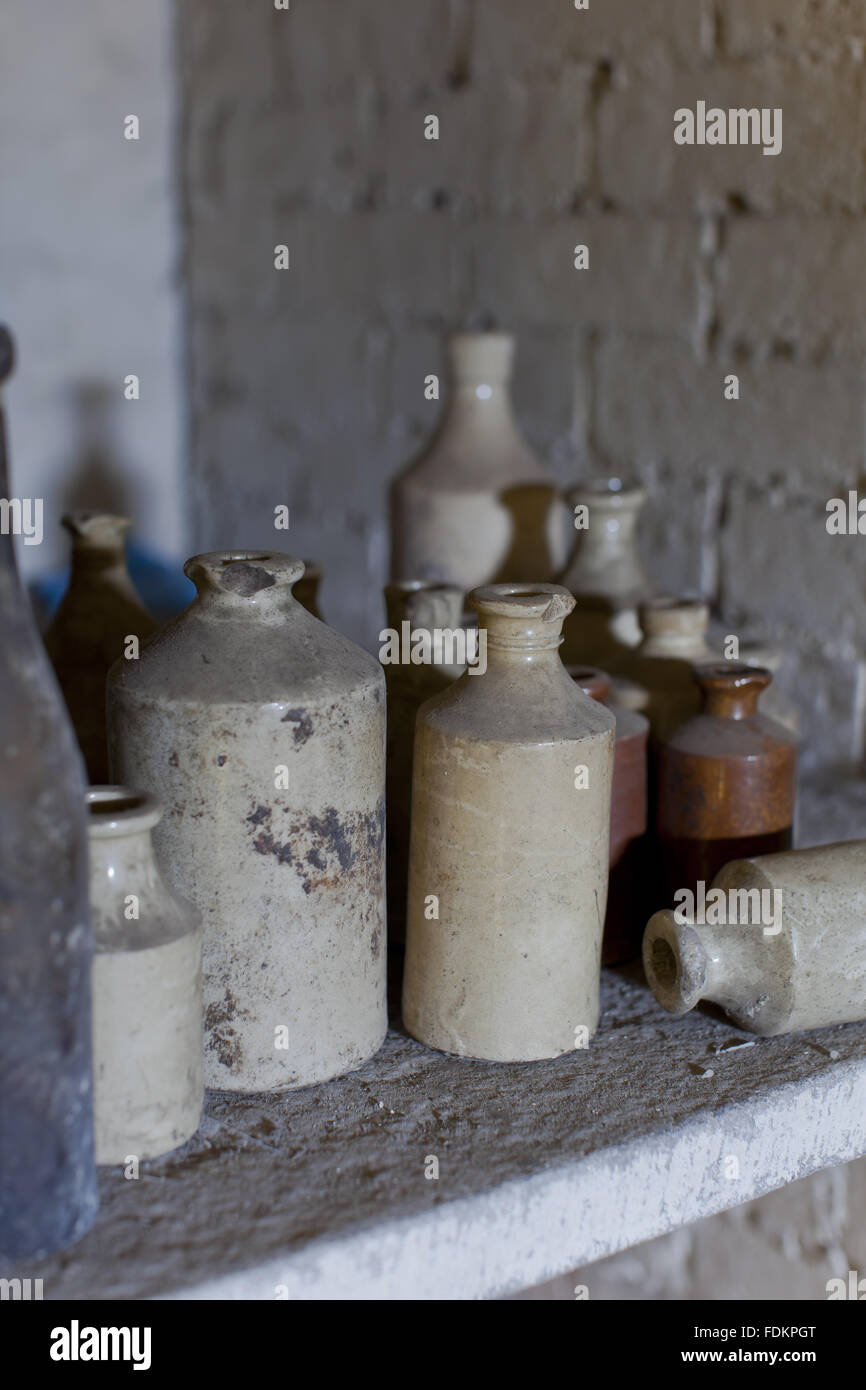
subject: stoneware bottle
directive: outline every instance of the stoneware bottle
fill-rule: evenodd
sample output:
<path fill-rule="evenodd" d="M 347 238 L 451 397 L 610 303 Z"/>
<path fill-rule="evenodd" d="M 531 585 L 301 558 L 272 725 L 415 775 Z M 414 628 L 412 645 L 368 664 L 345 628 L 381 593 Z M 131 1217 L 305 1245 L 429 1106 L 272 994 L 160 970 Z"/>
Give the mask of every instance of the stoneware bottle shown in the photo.
<path fill-rule="evenodd" d="M 647 752 L 648 722 L 642 715 L 621 707 L 610 699 L 610 677 L 596 668 L 569 666 L 567 671 L 585 693 L 605 704 L 615 714 L 616 734 L 611 809 L 610 850 L 610 872 L 604 932 L 602 963 L 608 965 L 620 963 L 639 954 L 645 921 L 644 904 L 637 887 L 643 873 L 646 850 L 645 834 L 647 827 Z"/>
<path fill-rule="evenodd" d="M 168 887 L 159 873 L 150 836 L 163 814 L 155 799 L 123 787 L 104 786 L 89 791 L 90 895 L 95 942 L 92 972 L 95 1131 L 98 1164 L 125 1164 L 133 1154 L 140 1159 L 154 1158 L 183 1144 L 198 1128 L 203 1098 L 202 1053 L 201 934 L 199 914 Z"/>
<path fill-rule="evenodd" d="M 449 344 L 451 395 L 442 423 L 427 450 L 396 479 L 392 489 L 392 579 L 414 578 L 452 584 L 465 590 L 493 580 L 528 581 L 540 575 L 547 579 L 559 571 L 564 560 L 564 517 L 552 479 L 520 434 L 508 395 L 514 349 L 513 338 L 503 333 L 459 334 Z"/>
<path fill-rule="evenodd" d="M 303 573 L 302 561 L 276 553 L 233 551 L 197 555 L 184 566 L 199 593 L 189 608 L 148 643 L 138 662 L 119 661 L 109 677 L 109 733 L 115 779 L 150 791 L 164 803 L 165 816 L 153 832 L 157 855 L 169 882 L 204 915 L 205 1086 L 223 1090 L 268 1091 L 305 1086 L 358 1067 L 378 1049 L 384 1037 L 386 952 L 384 858 L 385 780 L 385 681 L 379 662 L 312 616 L 292 597 L 292 586 Z"/>
<path fill-rule="evenodd" d="M 127 572 L 124 539 L 131 524 L 127 518 L 96 511 L 77 511 L 66 514 L 61 520 L 73 538 L 70 584 L 45 636 L 45 643 L 73 722 L 91 783 L 107 783 L 108 773 L 105 715 L 105 687 L 108 670 L 124 650 L 128 637 L 135 637 L 141 645 L 157 628 L 139 599 Z"/>
<path fill-rule="evenodd" d="M 563 626 L 563 661 L 599 666 L 612 672 L 621 670 L 630 650 L 642 640 L 636 608 L 652 596 L 653 590 L 642 563 L 637 544 L 637 523 L 647 495 L 639 485 L 613 477 L 583 483 L 567 493 L 575 528 L 575 550 L 561 581 L 577 598 L 577 607 Z"/>
<path fill-rule="evenodd" d="M 702 999 L 719 1004 L 737 1026 L 751 1033 L 766 1036 L 866 1019 L 866 841 L 860 840 L 736 861 L 726 865 L 714 879 L 711 890 L 721 890 L 721 906 L 715 911 L 711 900 L 699 914 L 706 919 L 725 914 L 718 925 L 696 920 L 697 912 L 679 912 L 680 921 L 670 909 L 657 912 L 647 924 L 643 946 L 645 972 L 657 1000 L 669 1013 L 684 1014 Z"/>
<path fill-rule="evenodd" d="M 757 699 L 771 680 L 770 672 L 730 661 L 697 669 L 694 677 L 702 696 L 702 712 L 680 725 L 659 745 L 656 824 L 664 893 L 663 905 L 670 905 L 678 888 L 694 890 L 699 880 L 708 885 L 715 874 L 728 860 L 784 850 L 791 845 L 796 790 L 797 742 L 787 729 L 760 713 Z"/>
<path fill-rule="evenodd" d="M 558 655 L 562 621 L 575 602 L 565 588 L 553 584 L 483 586 L 469 597 L 487 634 L 486 673 L 465 673 L 453 686 L 421 707 L 416 726 L 403 1017 L 408 1031 L 422 1042 L 446 1052 L 499 1062 L 552 1057 L 586 1045 L 596 1027 L 599 1013 L 599 970 L 606 899 L 615 719 L 609 710 L 584 694 L 568 675 Z"/>
<path fill-rule="evenodd" d="M 92 938 L 89 912 L 84 767 L 64 705 L 16 569 L 11 534 L 0 534 L 0 919 L 0 1255 L 14 1261 L 47 1253 L 76 1241 L 94 1221 L 98 1206 L 93 1136 L 90 969 Z M 13 347 L 8 331 L 0 326 L 0 384 L 12 371 Z M 0 408 L 0 496 L 10 500 L 5 453 L 3 412 Z"/>
<path fill-rule="evenodd" d="M 700 709 L 700 695 L 693 678 L 695 667 L 718 659 L 706 640 L 709 617 L 708 605 L 702 599 L 659 597 L 639 605 L 639 619 L 644 638 L 627 663 L 624 674 L 648 692 L 648 698 L 642 708 L 650 723 L 652 737 L 657 740 Z"/>
<path fill-rule="evenodd" d="M 406 905 L 410 827 L 413 744 L 417 710 L 426 700 L 448 687 L 464 668 L 435 662 L 387 661 L 382 656 L 387 692 L 387 813 L 386 824 L 389 946 L 401 947 L 405 940 Z M 407 623 L 406 636 L 421 631 L 460 632 L 464 593 L 454 586 L 427 584 L 422 581 L 405 581 L 385 586 L 385 599 L 388 631 L 402 635 Z M 411 653 L 410 642 L 401 642 L 401 654 Z"/>
<path fill-rule="evenodd" d="M 312 561 L 304 560 L 304 573 L 294 586 L 293 593 L 294 597 L 311 615 L 320 620 L 324 621 L 319 604 L 319 591 L 324 572 L 321 567 Z"/>

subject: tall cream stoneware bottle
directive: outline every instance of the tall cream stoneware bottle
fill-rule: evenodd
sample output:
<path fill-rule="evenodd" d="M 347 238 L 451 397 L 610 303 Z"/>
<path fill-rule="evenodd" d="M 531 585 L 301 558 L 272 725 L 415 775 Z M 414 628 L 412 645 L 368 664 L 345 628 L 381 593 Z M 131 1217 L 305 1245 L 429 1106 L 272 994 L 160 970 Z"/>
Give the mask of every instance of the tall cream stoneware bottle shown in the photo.
<path fill-rule="evenodd" d="M 732 861 L 717 873 L 704 901 L 655 912 L 646 928 L 642 950 L 647 977 L 658 1002 L 670 1013 L 682 1015 L 704 998 L 721 1006 L 738 1027 L 764 1037 L 865 1019 L 866 1011 L 866 841 L 860 840 Z"/>
<path fill-rule="evenodd" d="M 522 581 L 553 577 L 564 563 L 565 517 L 553 480 L 519 433 L 508 393 L 515 343 L 509 334 L 457 334 L 449 344 L 451 395 L 442 423 L 427 450 L 396 479 L 392 489 L 392 580 L 415 579 L 452 584 L 466 590 L 495 580 Z"/>
<path fill-rule="evenodd" d="M 419 1040 L 442 1051 L 497 1061 L 546 1059 L 585 1045 L 598 1024 L 601 944 L 606 904 L 615 719 L 612 713 L 573 684 L 558 655 L 563 620 L 575 604 L 567 589 L 553 584 L 507 584 L 482 587 L 469 597 L 487 642 L 485 674 L 465 673 L 451 688 L 422 705 L 416 723 L 403 1016 L 408 1031 Z"/>
<path fill-rule="evenodd" d="M 386 946 L 384 881 L 385 708 L 383 671 L 376 660 L 307 612 L 290 593 L 304 563 L 283 554 L 236 551 L 195 556 L 184 567 L 199 591 L 191 606 L 142 649 L 140 661 L 119 661 L 109 676 L 109 742 L 115 778 L 159 795 L 166 813 L 154 832 L 156 851 L 169 880 L 203 915 L 205 1085 L 233 1091 L 271 1091 L 303 1086 L 355 1069 L 376 1051 L 384 1038 Z"/>

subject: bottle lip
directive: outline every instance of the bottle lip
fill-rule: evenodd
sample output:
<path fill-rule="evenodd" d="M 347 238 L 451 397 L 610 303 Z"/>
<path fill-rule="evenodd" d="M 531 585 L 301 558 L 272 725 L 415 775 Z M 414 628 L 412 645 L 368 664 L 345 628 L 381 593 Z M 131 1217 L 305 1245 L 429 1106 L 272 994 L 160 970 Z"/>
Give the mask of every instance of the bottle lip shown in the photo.
<path fill-rule="evenodd" d="M 384 592 L 387 598 L 391 596 L 397 598 L 417 593 L 442 593 L 460 595 L 462 601 L 464 591 L 458 586 L 443 582 L 418 579 L 407 579 L 391 581 L 384 586 Z"/>
<path fill-rule="evenodd" d="M 234 549 L 198 554 L 189 558 L 184 565 L 184 573 L 195 583 L 200 595 L 204 592 L 217 593 L 222 597 L 244 601 L 258 601 L 269 592 L 289 588 L 305 574 L 305 561 L 284 553 L 265 550 L 251 550 Z"/>
<path fill-rule="evenodd" d="M 91 509 L 73 509 L 62 514 L 60 523 L 73 537 L 75 542 L 82 543 L 86 546 L 101 547 L 123 544 L 123 539 L 132 526 L 132 520 L 124 515 Z"/>
<path fill-rule="evenodd" d="M 516 619 L 534 618 L 545 623 L 560 623 L 575 608 L 575 599 L 569 590 L 561 585 L 550 583 L 503 583 L 483 585 L 473 590 L 468 596 L 467 603 L 481 615 L 490 615 Z"/>
<path fill-rule="evenodd" d="M 693 678 L 700 688 L 707 691 L 735 691 L 755 689 L 762 690 L 772 682 L 772 672 L 767 668 L 740 662 L 711 662 L 698 664 L 693 671 Z"/>
<path fill-rule="evenodd" d="M 646 926 L 642 946 L 643 963 L 648 983 L 658 1003 L 669 1013 L 679 1015 L 689 1012 L 703 996 L 707 981 L 708 956 L 700 937 L 693 924 L 677 924 L 672 909 L 664 909 L 653 914 Z"/>
<path fill-rule="evenodd" d="M 107 839 L 151 830 L 162 819 L 163 808 L 159 800 L 148 793 L 141 792 L 124 785 L 101 784 L 90 787 L 86 793 L 86 804 L 88 811 L 88 834 L 91 839 Z"/>
<path fill-rule="evenodd" d="M 658 596 L 642 601 L 637 608 L 641 627 L 646 632 L 655 634 L 659 632 L 705 630 L 709 621 L 709 603 L 699 596 Z"/>

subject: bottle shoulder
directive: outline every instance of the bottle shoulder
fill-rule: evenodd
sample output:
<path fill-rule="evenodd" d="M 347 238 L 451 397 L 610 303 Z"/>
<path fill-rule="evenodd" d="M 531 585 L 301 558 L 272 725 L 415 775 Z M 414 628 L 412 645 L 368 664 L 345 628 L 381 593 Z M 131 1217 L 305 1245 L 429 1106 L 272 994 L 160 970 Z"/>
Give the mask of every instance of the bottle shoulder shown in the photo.
<path fill-rule="evenodd" d="M 738 719 L 700 713 L 679 726 L 663 743 L 663 750 L 668 754 L 708 759 L 744 758 L 755 759 L 763 757 L 788 755 L 793 759 L 796 755 L 799 741 L 786 727 L 770 717 L 760 713 Z"/>
<path fill-rule="evenodd" d="M 570 679 L 560 663 L 560 672 L 494 670 L 491 666 L 482 674 L 466 673 L 448 689 L 426 701 L 418 711 L 418 723 L 448 739 L 489 744 L 546 745 L 596 739 L 614 742 L 617 720 L 610 709 L 587 696 Z"/>
<path fill-rule="evenodd" d="M 196 602 L 157 633 L 142 647 L 138 660 L 118 659 L 109 673 L 109 687 L 114 697 L 168 704 L 174 702 L 246 706 L 261 704 L 326 704 L 340 698 L 368 693 L 384 703 L 384 673 L 376 658 L 293 603 L 288 611 L 265 622 L 248 613 L 229 618 L 209 616 Z"/>

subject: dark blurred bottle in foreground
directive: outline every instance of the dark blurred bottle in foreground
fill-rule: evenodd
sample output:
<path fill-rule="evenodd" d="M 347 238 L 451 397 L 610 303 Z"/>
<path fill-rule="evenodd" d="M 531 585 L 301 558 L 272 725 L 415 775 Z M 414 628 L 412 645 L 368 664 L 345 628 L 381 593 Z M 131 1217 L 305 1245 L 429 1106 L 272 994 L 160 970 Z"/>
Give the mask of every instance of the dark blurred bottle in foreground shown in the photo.
<path fill-rule="evenodd" d="M 68 1245 L 84 1233 L 95 1218 L 98 1203 L 93 1138 L 90 982 L 92 940 L 89 915 L 84 768 L 73 732 L 16 570 L 10 524 L 15 509 L 3 507 L 4 534 L 0 534 L 0 1254 L 10 1259 L 34 1256 Z M 13 346 L 8 331 L 0 326 L 0 383 L 12 372 Z M 3 415 L 0 409 L 0 497 L 9 502 Z"/>

